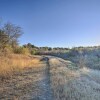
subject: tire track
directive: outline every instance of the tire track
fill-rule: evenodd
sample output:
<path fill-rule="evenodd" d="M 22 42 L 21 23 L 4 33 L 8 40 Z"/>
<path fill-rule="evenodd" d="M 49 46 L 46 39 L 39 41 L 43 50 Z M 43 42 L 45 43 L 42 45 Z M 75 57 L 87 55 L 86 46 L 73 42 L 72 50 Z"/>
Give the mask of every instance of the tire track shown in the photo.
<path fill-rule="evenodd" d="M 32 99 L 35 100 L 53 100 L 53 95 L 51 87 L 50 76 L 50 69 L 49 58 L 47 57 L 43 57 L 43 59 L 42 60 L 46 62 L 46 66 L 44 72 L 41 74 L 43 74 L 42 78 L 43 76 L 43 80 L 41 80 L 41 83 L 40 81 L 38 85 L 39 87 L 42 92 L 38 97 L 37 95 L 37 98 Z"/>

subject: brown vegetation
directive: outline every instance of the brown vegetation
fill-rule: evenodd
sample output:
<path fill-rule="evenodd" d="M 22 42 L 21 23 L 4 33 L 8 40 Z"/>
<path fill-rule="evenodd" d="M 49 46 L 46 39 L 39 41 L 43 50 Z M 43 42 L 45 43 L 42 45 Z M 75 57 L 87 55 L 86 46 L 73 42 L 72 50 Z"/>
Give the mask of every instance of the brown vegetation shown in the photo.
<path fill-rule="evenodd" d="M 2 79 L 3 81 L 3 79 L 12 77 L 12 75 L 13 75 L 17 72 L 19 72 L 23 70 L 21 69 L 32 67 L 37 66 L 41 63 L 40 60 L 31 56 L 29 56 L 25 55 L 27 56 L 23 55 L 11 54 L 9 55 L 5 56 L 7 57 L 1 56 L 0 57 L 0 79 Z"/>

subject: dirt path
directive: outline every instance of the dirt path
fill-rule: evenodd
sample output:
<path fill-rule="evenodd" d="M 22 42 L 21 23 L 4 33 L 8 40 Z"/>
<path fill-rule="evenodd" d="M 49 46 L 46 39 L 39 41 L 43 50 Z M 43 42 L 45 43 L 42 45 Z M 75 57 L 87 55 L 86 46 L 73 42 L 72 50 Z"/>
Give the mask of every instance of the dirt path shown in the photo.
<path fill-rule="evenodd" d="M 51 87 L 50 76 L 50 71 L 49 58 L 48 57 L 44 57 L 43 60 L 45 61 L 46 65 L 45 70 L 41 73 L 42 79 L 38 84 L 38 86 L 40 90 L 38 90 L 42 92 L 41 93 L 37 95 L 38 96 L 33 99 L 36 100 L 53 100 L 53 95 Z"/>

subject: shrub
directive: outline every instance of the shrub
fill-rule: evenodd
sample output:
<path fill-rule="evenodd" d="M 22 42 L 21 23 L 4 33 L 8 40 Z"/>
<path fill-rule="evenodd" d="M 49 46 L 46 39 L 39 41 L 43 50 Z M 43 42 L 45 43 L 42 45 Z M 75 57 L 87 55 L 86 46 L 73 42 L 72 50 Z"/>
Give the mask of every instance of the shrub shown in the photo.
<path fill-rule="evenodd" d="M 14 48 L 14 53 L 18 54 L 22 54 L 29 55 L 30 53 L 28 48 L 20 47 L 15 49 Z"/>
<path fill-rule="evenodd" d="M 36 50 L 32 50 L 31 53 L 31 55 L 37 55 L 38 53 L 38 51 Z"/>

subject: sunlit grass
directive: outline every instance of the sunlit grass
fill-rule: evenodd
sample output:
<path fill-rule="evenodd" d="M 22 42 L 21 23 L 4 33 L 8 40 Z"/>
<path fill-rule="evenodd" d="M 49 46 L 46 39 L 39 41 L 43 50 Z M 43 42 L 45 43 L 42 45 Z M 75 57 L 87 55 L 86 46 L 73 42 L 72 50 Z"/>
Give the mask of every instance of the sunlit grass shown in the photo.
<path fill-rule="evenodd" d="M 11 76 L 15 74 L 14 73 L 22 71 L 24 68 L 34 67 L 38 67 L 41 62 L 40 61 L 40 60 L 31 56 L 30 58 L 30 56 L 20 55 L 10 54 L 12 55 L 5 56 L 7 57 L 1 56 L 0 57 L 0 79 L 3 79 L 13 77 Z"/>

